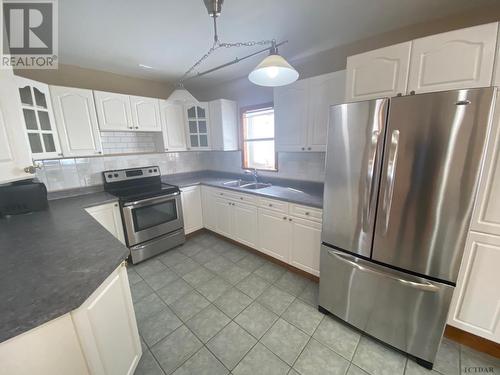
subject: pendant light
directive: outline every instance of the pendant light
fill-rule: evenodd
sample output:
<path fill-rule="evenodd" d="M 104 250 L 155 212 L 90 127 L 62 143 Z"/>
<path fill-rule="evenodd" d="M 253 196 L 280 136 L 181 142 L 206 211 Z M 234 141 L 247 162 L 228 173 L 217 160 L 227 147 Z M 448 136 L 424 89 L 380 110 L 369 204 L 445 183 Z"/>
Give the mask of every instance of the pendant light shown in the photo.
<path fill-rule="evenodd" d="M 271 87 L 284 86 L 293 83 L 299 78 L 299 74 L 283 57 L 279 55 L 276 44 L 274 40 L 268 56 L 250 73 L 248 77 L 251 82 L 257 85 Z"/>

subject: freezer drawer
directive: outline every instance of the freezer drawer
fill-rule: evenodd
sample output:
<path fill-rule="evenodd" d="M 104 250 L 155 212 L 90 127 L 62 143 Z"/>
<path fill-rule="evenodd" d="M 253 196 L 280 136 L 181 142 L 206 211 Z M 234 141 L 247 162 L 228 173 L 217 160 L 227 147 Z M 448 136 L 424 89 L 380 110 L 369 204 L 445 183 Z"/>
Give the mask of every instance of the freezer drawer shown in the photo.
<path fill-rule="evenodd" d="M 447 315 L 454 287 L 396 271 L 333 249 L 323 245 L 321 251 L 319 305 L 333 314 L 370 335 L 390 345 L 425 361 L 433 363 L 445 327 Z"/>

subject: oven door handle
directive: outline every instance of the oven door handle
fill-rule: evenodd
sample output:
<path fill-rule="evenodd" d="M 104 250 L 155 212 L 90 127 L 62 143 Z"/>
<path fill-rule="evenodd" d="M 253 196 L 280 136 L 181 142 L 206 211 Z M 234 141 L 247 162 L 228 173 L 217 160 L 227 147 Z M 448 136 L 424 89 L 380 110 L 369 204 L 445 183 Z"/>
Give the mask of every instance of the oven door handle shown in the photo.
<path fill-rule="evenodd" d="M 129 208 L 138 208 L 144 206 L 160 203 L 170 200 L 174 197 L 178 196 L 180 194 L 179 192 L 175 192 L 175 193 L 144 199 L 137 201 L 124 203 L 123 206 Z"/>

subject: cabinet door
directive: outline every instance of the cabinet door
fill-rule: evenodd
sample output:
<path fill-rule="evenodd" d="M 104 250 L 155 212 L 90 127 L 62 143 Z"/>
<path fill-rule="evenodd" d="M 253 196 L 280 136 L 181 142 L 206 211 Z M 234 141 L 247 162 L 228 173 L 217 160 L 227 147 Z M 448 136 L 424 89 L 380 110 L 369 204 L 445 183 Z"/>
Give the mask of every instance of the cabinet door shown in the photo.
<path fill-rule="evenodd" d="M 500 342 L 500 316 L 499 312 L 500 300 L 500 274 L 497 269 L 500 262 L 500 237 L 470 231 L 467 241 L 456 289 L 453 296 L 448 323 L 459 328 L 495 342 Z"/>
<path fill-rule="evenodd" d="M 233 203 L 233 239 L 243 244 L 256 249 L 258 248 L 258 216 L 257 207 L 250 205 L 239 203 Z"/>
<path fill-rule="evenodd" d="M 497 40 L 497 52 L 495 60 L 494 76 L 492 86 L 494 86 L 499 87 L 500 85 L 500 25 L 499 28 Z"/>
<path fill-rule="evenodd" d="M 185 130 L 184 109 L 183 105 L 164 100 L 160 100 L 160 111 L 165 151 L 183 151 L 187 149 L 186 137 Z"/>
<path fill-rule="evenodd" d="M 291 223 L 291 228 L 292 232 L 291 239 L 290 260 L 290 264 L 296 267 L 314 275 L 319 276 L 319 269 L 321 242 L 321 224 L 316 222 L 301 219 L 293 217 Z"/>
<path fill-rule="evenodd" d="M 187 121 L 186 125 L 188 137 L 188 149 L 199 150 L 206 150 L 210 149 L 209 115 L 209 107 L 208 103 L 204 103 L 199 102 L 185 105 L 186 121 Z"/>
<path fill-rule="evenodd" d="M 209 102 L 210 129 L 211 149 L 216 150 L 222 150 L 227 151 L 239 149 L 237 103 L 233 101 L 222 99 Z"/>
<path fill-rule="evenodd" d="M 489 24 L 462 29 L 418 39 L 413 41 L 413 45 L 411 58 L 408 91 L 414 91 L 418 93 L 490 86 L 492 81 L 492 76 L 496 45 L 497 31 L 497 23 Z"/>
<path fill-rule="evenodd" d="M 55 124 L 50 96 L 49 88 L 46 84 L 20 77 L 15 77 L 18 87 L 18 96 L 20 99 L 23 116 L 32 156 L 34 159 L 57 158 L 62 156 L 57 129 Z"/>
<path fill-rule="evenodd" d="M 471 229 L 477 231 L 500 236 L 500 199 L 498 198 L 500 195 L 500 93 L 497 93 L 496 99 L 495 112 L 492 123 L 492 128 L 490 133 L 484 162 L 482 170 L 481 179 L 474 209 L 471 225 Z"/>
<path fill-rule="evenodd" d="M 95 103 L 98 117 L 99 127 L 101 131 L 128 131 L 134 129 L 133 124 L 129 96 L 127 95 L 113 93 L 98 91 L 94 91 Z"/>
<path fill-rule="evenodd" d="M 360 101 L 369 99 L 395 96 L 400 93 L 405 95 L 407 87 L 408 72 L 412 42 L 403 43 L 379 49 L 356 55 L 347 58 L 346 95 L 346 101 Z"/>
<path fill-rule="evenodd" d="M 200 186 L 194 186 L 192 187 L 182 188 L 181 191 L 182 207 L 184 223 L 184 229 L 186 234 L 188 234 L 203 228 L 203 221 L 202 210 L 201 197 Z"/>
<path fill-rule="evenodd" d="M 33 175 L 27 174 L 24 169 L 32 164 L 29 146 L 24 123 L 22 117 L 20 102 L 17 95 L 12 95 L 18 90 L 12 72 L 8 70 L 0 70 L 0 184 L 28 178 L 33 178 Z"/>
<path fill-rule="evenodd" d="M 340 104 L 344 102 L 345 92 L 345 83 L 346 71 L 340 71 L 329 74 L 319 76 L 309 79 L 310 83 L 309 106 L 309 115 L 307 151 L 326 151 L 327 132 L 330 108 L 331 105 Z"/>
<path fill-rule="evenodd" d="M 130 99 L 133 125 L 135 130 L 142 131 L 152 131 L 157 132 L 161 131 L 161 123 L 159 105 L 158 99 L 145 97 L 130 96 Z"/>
<path fill-rule="evenodd" d="M 232 205 L 230 201 L 220 198 L 215 199 L 215 208 L 216 216 L 215 227 L 215 231 L 220 234 L 229 238 L 232 238 Z"/>
<path fill-rule="evenodd" d="M 288 217 L 280 213 L 264 209 L 259 209 L 258 212 L 259 238 L 260 242 L 259 249 L 266 254 L 282 261 L 288 263 L 290 258 L 289 256 L 291 236 L 291 225 Z"/>
<path fill-rule="evenodd" d="M 107 230 L 116 238 L 125 245 L 124 231 L 123 228 L 122 220 L 118 203 L 110 203 L 106 204 L 87 208 L 86 211 Z"/>
<path fill-rule="evenodd" d="M 201 186 L 202 200 L 203 222 L 204 227 L 211 230 L 216 230 L 216 219 L 217 221 L 216 212 L 215 198 L 216 199 L 214 192 L 209 188 L 205 186 Z"/>
<path fill-rule="evenodd" d="M 69 157 L 76 157 L 93 155 L 102 153 L 102 149 L 93 94 L 91 90 L 56 86 L 50 86 L 50 90 L 56 123 L 61 142 L 62 151 L 64 156 Z"/>
<path fill-rule="evenodd" d="M 309 80 L 300 80 L 290 85 L 274 88 L 274 95 L 275 134 L 276 151 L 305 151 L 307 142 L 308 108 Z"/>
<path fill-rule="evenodd" d="M 91 375 L 120 374 L 133 374 L 142 354 L 142 350 L 131 295 L 126 268 L 123 264 L 113 272 L 84 303 L 81 307 L 71 313 Z"/>

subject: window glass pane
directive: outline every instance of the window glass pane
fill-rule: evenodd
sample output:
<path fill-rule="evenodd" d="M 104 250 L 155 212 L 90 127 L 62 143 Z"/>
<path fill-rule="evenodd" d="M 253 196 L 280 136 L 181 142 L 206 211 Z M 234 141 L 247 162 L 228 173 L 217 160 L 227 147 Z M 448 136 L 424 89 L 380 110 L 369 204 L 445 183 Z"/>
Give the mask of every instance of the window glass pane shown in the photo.
<path fill-rule="evenodd" d="M 175 200 L 171 200 L 163 203 L 156 204 L 149 206 L 138 208 L 133 209 L 134 230 L 139 231 L 149 228 L 177 219 L 177 213 Z"/>
<path fill-rule="evenodd" d="M 30 86 L 25 86 L 27 87 L 19 88 L 20 97 L 21 99 L 21 103 L 28 105 L 33 105 L 33 101 L 31 93 Z"/>
<path fill-rule="evenodd" d="M 199 132 L 202 133 L 207 133 L 207 126 L 206 121 L 199 121 L 198 126 L 199 124 Z"/>
<path fill-rule="evenodd" d="M 36 88 L 33 88 L 35 99 L 36 105 L 43 108 L 47 108 L 47 104 L 45 96 L 45 94 L 40 91 Z"/>
<path fill-rule="evenodd" d="M 42 134 L 44 144 L 46 152 L 55 152 L 56 150 L 54 142 L 53 135 L 51 134 Z"/>
<path fill-rule="evenodd" d="M 23 113 L 25 121 L 26 128 L 29 130 L 38 130 L 35 111 L 33 110 L 27 109 L 23 109 Z"/>
<path fill-rule="evenodd" d="M 51 130 L 51 126 L 48 114 L 48 112 L 42 111 L 38 111 L 39 120 L 40 122 L 40 126 L 42 130 Z"/>
<path fill-rule="evenodd" d="M 207 117 L 205 115 L 205 109 L 201 107 L 197 107 L 197 112 L 198 118 L 203 118 Z"/>
<path fill-rule="evenodd" d="M 203 147 L 207 147 L 208 145 L 208 140 L 207 135 L 201 135 L 199 136 L 200 140 L 200 146 Z"/>
<path fill-rule="evenodd" d="M 30 146 L 32 153 L 41 153 L 44 151 L 43 150 L 39 134 L 37 133 L 28 133 L 28 135 Z"/>
<path fill-rule="evenodd" d="M 199 131 L 197 131 L 197 126 L 196 121 L 189 121 L 189 131 L 191 134 L 195 134 Z"/>
<path fill-rule="evenodd" d="M 191 118 L 196 118 L 196 107 L 190 107 L 188 110 L 188 117 Z"/>
<path fill-rule="evenodd" d="M 274 138 L 274 111 L 272 110 L 255 111 L 244 114 L 244 139 L 272 138 Z"/>
<path fill-rule="evenodd" d="M 268 141 L 253 141 L 245 143 L 245 150 L 247 165 L 245 166 L 249 168 L 264 169 L 275 169 L 275 157 L 274 140 Z"/>
<path fill-rule="evenodd" d="M 190 138 L 190 142 L 192 147 L 197 147 L 199 146 L 198 141 L 198 136 L 196 135 L 191 135 Z"/>

